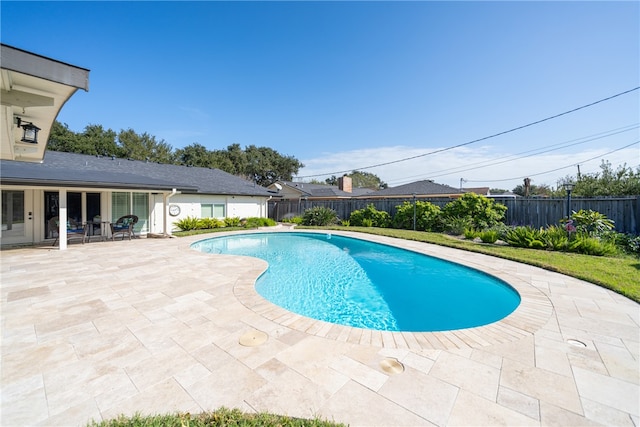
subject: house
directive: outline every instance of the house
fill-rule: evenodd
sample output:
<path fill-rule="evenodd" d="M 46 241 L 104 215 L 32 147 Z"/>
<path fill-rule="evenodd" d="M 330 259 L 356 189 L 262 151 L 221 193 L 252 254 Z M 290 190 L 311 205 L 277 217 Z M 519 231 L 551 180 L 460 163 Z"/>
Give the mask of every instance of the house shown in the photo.
<path fill-rule="evenodd" d="M 338 185 L 319 184 L 285 181 L 278 181 L 267 188 L 278 193 L 280 200 L 292 201 L 309 200 L 326 200 L 347 199 L 368 194 L 374 191 L 367 188 L 353 188 L 351 178 L 347 176 L 338 178 Z"/>
<path fill-rule="evenodd" d="M 135 229 L 136 234 L 171 234 L 175 222 L 186 217 L 267 217 L 267 202 L 275 193 L 254 183 L 217 169 L 172 165 L 110 157 L 47 151 L 42 163 L 0 160 L 0 190 L 2 194 L 2 227 L 0 243 L 6 245 L 39 243 L 55 237 L 55 230 L 50 229 L 49 220 L 58 215 L 63 222 L 62 209 L 66 211 L 66 218 L 84 223 L 98 217 L 103 221 L 112 222 L 129 213 L 140 217 Z M 66 243 L 66 238 L 60 235 L 61 249 Z"/>
<path fill-rule="evenodd" d="M 233 217 L 266 216 L 268 200 L 273 194 L 264 188 L 219 170 L 158 164 L 122 159 L 45 151 L 50 131 L 61 108 L 78 89 L 88 90 L 89 70 L 0 43 L 1 122 L 0 131 L 0 191 L 2 198 L 0 245 L 32 244 L 54 239 L 58 232 L 52 218 L 58 217 L 59 223 L 100 221 L 99 232 L 109 234 L 109 227 L 102 226 L 128 214 L 139 216 L 136 233 L 170 234 L 176 221 L 186 217 Z M 67 247 L 67 227 L 59 227 L 60 250 Z"/>
<path fill-rule="evenodd" d="M 490 187 L 465 187 L 461 190 L 464 192 L 469 192 L 484 196 L 488 196 L 491 194 L 490 191 Z"/>
<path fill-rule="evenodd" d="M 431 180 L 422 180 L 395 187 L 392 187 L 369 193 L 358 198 L 377 199 L 405 199 L 410 197 L 423 198 L 433 197 L 446 198 L 451 198 L 460 197 L 464 192 L 450 186 L 436 183 Z"/>

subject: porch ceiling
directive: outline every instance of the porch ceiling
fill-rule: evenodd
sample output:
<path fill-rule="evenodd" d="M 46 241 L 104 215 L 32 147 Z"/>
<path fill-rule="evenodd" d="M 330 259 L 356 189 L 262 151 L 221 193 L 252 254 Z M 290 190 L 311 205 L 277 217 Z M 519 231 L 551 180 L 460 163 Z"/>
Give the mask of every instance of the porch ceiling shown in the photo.
<path fill-rule="evenodd" d="M 0 69 L 0 108 L 2 128 L 0 135 L 0 159 L 33 162 L 42 162 L 52 126 L 64 103 L 79 89 L 88 90 L 88 78 L 89 70 L 67 64 L 2 44 L 1 48 Z M 19 141 L 22 137 L 22 129 L 17 126 L 16 117 L 25 122 L 30 122 L 40 128 L 37 144 L 26 143 Z"/>

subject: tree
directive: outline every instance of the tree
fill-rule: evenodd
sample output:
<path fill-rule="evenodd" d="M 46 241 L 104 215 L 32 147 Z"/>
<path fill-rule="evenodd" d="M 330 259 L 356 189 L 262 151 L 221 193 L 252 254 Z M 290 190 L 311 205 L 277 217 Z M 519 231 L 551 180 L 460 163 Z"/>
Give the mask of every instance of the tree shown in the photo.
<path fill-rule="evenodd" d="M 214 162 L 212 153 L 202 145 L 197 143 L 194 143 L 181 149 L 176 150 L 175 154 L 175 158 L 178 164 L 187 166 L 206 167 L 213 167 L 213 162 Z"/>
<path fill-rule="evenodd" d="M 387 184 L 382 181 L 377 175 L 367 172 L 363 172 L 355 170 L 348 175 L 352 180 L 353 187 L 360 188 L 366 188 L 376 190 L 387 188 Z"/>
<path fill-rule="evenodd" d="M 203 145 L 196 143 L 174 151 L 170 144 L 147 133 L 138 134 L 132 129 L 122 130 L 117 134 L 112 129 L 105 130 L 101 125 L 88 125 L 82 133 L 76 133 L 70 130 L 67 125 L 55 121 L 49 139 L 49 150 L 95 155 L 114 156 L 137 160 L 221 169 L 226 172 L 252 180 L 258 184 L 267 186 L 278 180 L 291 180 L 304 165 L 293 156 L 285 156 L 270 148 L 252 145 L 243 150 L 238 143 L 229 145 L 226 150 L 209 150 Z"/>
<path fill-rule="evenodd" d="M 532 184 L 529 188 L 529 197 L 535 196 L 540 197 L 547 197 L 551 196 L 553 192 L 549 186 L 545 184 L 537 185 Z M 525 197 L 526 195 L 526 189 L 524 185 L 518 185 L 511 191 L 515 194 Z M 494 194 L 492 189 L 490 193 Z"/>
<path fill-rule="evenodd" d="M 614 171 L 610 162 L 603 160 L 600 166 L 601 171 L 591 174 L 582 175 L 576 180 L 569 178 L 567 179 L 576 183 L 573 193 L 576 196 L 590 197 L 605 196 L 613 196 L 640 195 L 640 165 L 635 171 L 630 167 L 625 164 L 618 167 L 619 168 Z"/>
<path fill-rule="evenodd" d="M 136 160 L 147 160 L 155 162 L 168 163 L 173 163 L 173 158 L 172 147 L 164 141 L 158 142 L 155 137 L 146 133 L 139 135 L 132 129 L 125 130 L 121 130 L 118 135 L 118 140 L 120 147 L 120 152 L 122 157 L 129 158 Z"/>
<path fill-rule="evenodd" d="M 55 121 L 50 132 L 48 144 L 48 149 L 53 151 L 68 152 L 73 152 L 77 144 L 77 136 L 75 132 L 71 131 L 66 123 L 65 124 Z"/>
<path fill-rule="evenodd" d="M 292 156 L 283 156 L 273 149 L 266 147 L 257 147 L 253 145 L 246 147 L 245 152 L 247 163 L 245 174 L 248 178 L 255 180 L 256 183 L 263 186 L 267 186 L 279 180 L 291 181 L 293 177 L 304 165 Z"/>

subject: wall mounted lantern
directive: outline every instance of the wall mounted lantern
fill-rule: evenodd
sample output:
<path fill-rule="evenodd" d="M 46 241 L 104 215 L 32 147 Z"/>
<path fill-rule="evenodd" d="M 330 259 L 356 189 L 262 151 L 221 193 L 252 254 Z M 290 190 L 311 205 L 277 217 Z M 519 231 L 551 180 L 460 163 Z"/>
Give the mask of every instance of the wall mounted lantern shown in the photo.
<path fill-rule="evenodd" d="M 23 124 L 21 118 L 17 117 L 17 126 L 22 127 L 23 131 L 23 135 L 20 141 L 23 142 L 37 144 L 37 135 L 39 130 L 42 130 L 30 122 L 26 122 Z"/>

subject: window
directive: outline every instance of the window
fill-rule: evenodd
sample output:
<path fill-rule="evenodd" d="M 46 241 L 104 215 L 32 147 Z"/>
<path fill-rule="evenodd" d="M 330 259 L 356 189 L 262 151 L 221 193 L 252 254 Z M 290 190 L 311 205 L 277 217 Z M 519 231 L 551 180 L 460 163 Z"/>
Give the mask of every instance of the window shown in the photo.
<path fill-rule="evenodd" d="M 24 236 L 25 227 L 24 191 L 2 191 L 2 236 Z"/>
<path fill-rule="evenodd" d="M 112 219 L 114 221 L 123 216 L 131 214 L 138 216 L 138 222 L 133 229 L 137 232 L 148 232 L 149 212 L 149 193 L 134 192 L 132 193 L 126 192 L 112 192 Z"/>
<path fill-rule="evenodd" d="M 119 218 L 123 216 L 131 214 L 130 203 L 130 193 L 126 192 L 112 192 L 112 218 L 114 222 Z"/>
<path fill-rule="evenodd" d="M 201 218 L 225 218 L 226 214 L 225 204 L 201 204 Z"/>

